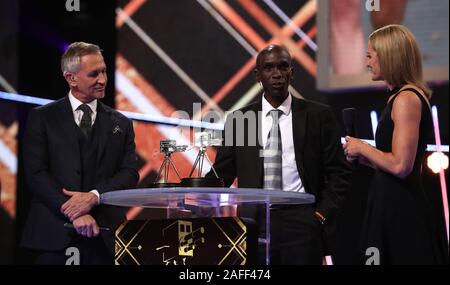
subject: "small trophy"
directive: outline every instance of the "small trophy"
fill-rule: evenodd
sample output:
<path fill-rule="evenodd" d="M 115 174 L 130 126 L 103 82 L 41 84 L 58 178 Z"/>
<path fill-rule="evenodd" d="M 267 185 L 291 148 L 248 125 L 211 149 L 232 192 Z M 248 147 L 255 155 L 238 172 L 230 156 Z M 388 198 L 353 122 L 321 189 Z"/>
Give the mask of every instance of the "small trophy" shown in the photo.
<path fill-rule="evenodd" d="M 179 180 L 181 180 L 179 173 L 172 159 L 171 160 L 171 155 L 175 152 L 183 152 L 187 149 L 187 145 L 176 145 L 176 140 L 160 140 L 160 152 L 164 154 L 165 157 L 159 169 L 157 177 L 155 182 L 150 184 L 150 187 L 174 187 L 179 186 L 178 183 L 169 183 L 168 180 L 171 167 L 175 172 Z M 158 182 L 160 179 L 164 179 L 162 183 Z"/>
<path fill-rule="evenodd" d="M 185 187 L 223 187 L 224 185 L 223 179 L 219 177 L 210 160 L 206 152 L 207 147 L 212 146 L 216 146 L 221 145 L 221 139 L 213 139 L 210 132 L 199 132 L 194 134 L 195 146 L 199 147 L 199 152 L 197 156 L 188 178 L 181 179 L 181 185 Z M 215 177 L 209 178 L 201 177 L 205 158 L 210 165 Z M 197 177 L 192 177 L 195 171 L 197 170 Z"/>

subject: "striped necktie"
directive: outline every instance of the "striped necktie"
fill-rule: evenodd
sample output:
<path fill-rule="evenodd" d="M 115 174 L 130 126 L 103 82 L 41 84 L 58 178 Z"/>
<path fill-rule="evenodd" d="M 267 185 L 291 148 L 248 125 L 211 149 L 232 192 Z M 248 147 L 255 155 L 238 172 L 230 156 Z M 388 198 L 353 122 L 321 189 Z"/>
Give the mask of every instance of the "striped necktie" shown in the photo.
<path fill-rule="evenodd" d="M 279 126 L 279 118 L 283 112 L 277 109 L 269 111 L 272 118 L 272 127 L 268 135 L 268 137 L 264 151 L 264 189 L 273 189 L 282 190 L 282 149 L 281 134 Z"/>

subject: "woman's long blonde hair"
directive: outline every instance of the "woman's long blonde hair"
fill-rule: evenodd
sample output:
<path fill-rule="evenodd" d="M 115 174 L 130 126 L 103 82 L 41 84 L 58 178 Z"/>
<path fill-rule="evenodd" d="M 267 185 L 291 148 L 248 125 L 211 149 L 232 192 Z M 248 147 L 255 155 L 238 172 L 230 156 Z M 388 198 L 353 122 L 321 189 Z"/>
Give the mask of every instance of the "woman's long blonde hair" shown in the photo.
<path fill-rule="evenodd" d="M 401 25 L 389 25 L 374 31 L 369 37 L 370 44 L 377 54 L 382 74 L 385 81 L 395 87 L 399 87 L 405 84 L 411 84 L 416 86 L 424 92 L 427 98 L 431 97 L 432 92 L 426 85 L 423 80 L 422 58 L 420 50 L 415 37 L 409 29 Z"/>

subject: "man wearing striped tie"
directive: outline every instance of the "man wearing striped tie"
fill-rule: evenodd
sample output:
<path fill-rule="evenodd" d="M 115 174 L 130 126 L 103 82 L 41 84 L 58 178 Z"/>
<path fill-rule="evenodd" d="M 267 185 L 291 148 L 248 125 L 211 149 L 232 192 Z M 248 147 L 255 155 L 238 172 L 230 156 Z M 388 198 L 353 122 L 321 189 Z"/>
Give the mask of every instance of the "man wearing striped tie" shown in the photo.
<path fill-rule="evenodd" d="M 230 186 L 236 178 L 240 188 L 259 188 L 308 193 L 315 195 L 315 203 L 307 205 L 279 205 L 271 208 L 271 235 L 270 264 L 320 264 L 327 250 L 323 241 L 323 236 L 331 227 L 331 222 L 342 205 L 350 176 L 350 168 L 345 159 L 340 142 L 340 138 L 336 121 L 330 108 L 324 105 L 293 97 L 288 90 L 293 74 L 290 54 L 286 48 L 276 45 L 270 45 L 262 50 L 257 56 L 255 73 L 256 79 L 262 86 L 264 90 L 263 96 L 254 103 L 229 115 L 225 124 L 224 145 L 219 148 L 214 166 L 219 176 L 223 178 L 226 186 Z M 238 216 L 248 216 L 248 206 L 239 209 Z M 261 219 L 261 211 L 257 211 L 256 218 Z"/>

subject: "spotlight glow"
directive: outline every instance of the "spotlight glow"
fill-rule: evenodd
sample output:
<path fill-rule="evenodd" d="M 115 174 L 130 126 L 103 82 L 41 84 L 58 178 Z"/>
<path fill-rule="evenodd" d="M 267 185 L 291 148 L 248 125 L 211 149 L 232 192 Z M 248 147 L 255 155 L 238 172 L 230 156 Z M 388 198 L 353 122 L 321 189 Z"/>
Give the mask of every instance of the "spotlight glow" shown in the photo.
<path fill-rule="evenodd" d="M 430 169 L 435 173 L 438 174 L 441 170 L 445 170 L 447 169 L 449 164 L 449 160 L 447 156 L 443 153 L 441 152 L 433 152 L 427 159 L 427 164 Z"/>

